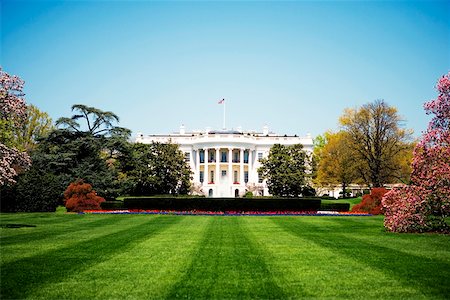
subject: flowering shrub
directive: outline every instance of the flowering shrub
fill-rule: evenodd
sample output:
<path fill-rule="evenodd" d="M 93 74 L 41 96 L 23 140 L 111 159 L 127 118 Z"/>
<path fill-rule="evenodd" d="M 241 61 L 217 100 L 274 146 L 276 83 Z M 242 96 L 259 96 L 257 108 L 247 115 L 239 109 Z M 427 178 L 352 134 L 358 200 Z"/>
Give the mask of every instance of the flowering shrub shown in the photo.
<path fill-rule="evenodd" d="M 371 193 L 363 196 L 361 203 L 354 205 L 352 209 L 352 212 L 366 212 L 375 215 L 382 214 L 382 208 L 381 201 L 383 197 L 387 192 L 387 189 L 383 188 L 372 188 Z"/>
<path fill-rule="evenodd" d="M 68 211 L 77 212 L 81 212 L 85 210 L 100 209 L 100 203 L 104 202 L 105 199 L 97 195 L 95 191 L 90 184 L 86 183 L 81 179 L 80 179 L 70 184 L 64 193 L 65 205 Z"/>
<path fill-rule="evenodd" d="M 12 184 L 16 182 L 15 178 L 20 172 L 25 170 L 32 164 L 29 155 L 25 152 L 23 152 L 16 148 L 16 138 L 14 134 L 15 129 L 22 126 L 26 119 L 26 104 L 24 98 L 23 87 L 24 83 L 18 76 L 12 76 L 5 72 L 0 68 L 0 186 L 7 184 Z"/>
<path fill-rule="evenodd" d="M 445 219 L 450 213 L 450 72 L 439 79 L 437 86 L 439 94 L 437 98 L 424 104 L 426 114 L 435 114 L 426 131 L 414 150 L 411 179 L 412 185 L 400 190 L 393 190 L 386 194 L 382 201 L 385 211 L 385 226 L 388 230 L 398 232 L 449 231 Z"/>
<path fill-rule="evenodd" d="M 425 215 L 426 200 L 429 194 L 428 191 L 418 186 L 411 186 L 413 185 L 403 188 L 393 189 L 386 194 L 382 200 L 383 206 L 386 211 L 384 224 L 387 229 L 394 232 L 420 232 L 426 227 L 424 214 Z"/>

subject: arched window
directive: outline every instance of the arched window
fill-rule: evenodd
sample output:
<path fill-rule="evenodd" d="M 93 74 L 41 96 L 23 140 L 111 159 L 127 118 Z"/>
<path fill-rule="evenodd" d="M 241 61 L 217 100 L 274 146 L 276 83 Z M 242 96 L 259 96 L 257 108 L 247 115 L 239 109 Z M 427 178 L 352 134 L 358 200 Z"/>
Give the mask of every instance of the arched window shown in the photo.
<path fill-rule="evenodd" d="M 239 196 L 239 189 L 235 189 L 235 197 L 238 198 Z"/>
<path fill-rule="evenodd" d="M 209 189 L 208 195 L 209 197 L 213 197 L 213 189 Z"/>

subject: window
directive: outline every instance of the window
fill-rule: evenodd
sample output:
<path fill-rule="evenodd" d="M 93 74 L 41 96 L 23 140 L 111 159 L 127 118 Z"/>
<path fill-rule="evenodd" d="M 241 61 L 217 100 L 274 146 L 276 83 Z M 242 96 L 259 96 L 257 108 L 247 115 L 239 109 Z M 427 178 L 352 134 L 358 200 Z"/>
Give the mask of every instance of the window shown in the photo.
<path fill-rule="evenodd" d="M 221 162 L 227 162 L 227 153 L 225 152 L 221 152 Z"/>
<path fill-rule="evenodd" d="M 248 171 L 244 171 L 244 182 L 247 183 L 248 183 L 249 180 L 248 179 L 249 174 Z"/>
<path fill-rule="evenodd" d="M 227 171 L 226 170 L 222 170 L 222 177 L 226 176 L 227 175 Z"/>
<path fill-rule="evenodd" d="M 262 152 L 258 152 L 258 159 L 260 162 L 263 158 L 263 153 Z"/>
<path fill-rule="evenodd" d="M 184 154 L 185 158 L 186 163 L 187 162 L 190 162 L 190 153 L 189 152 L 185 152 L 185 156 Z"/>
<path fill-rule="evenodd" d="M 209 162 L 215 162 L 214 153 L 215 152 L 210 152 L 209 155 Z"/>
<path fill-rule="evenodd" d="M 211 171 L 210 174 L 210 183 L 214 183 L 214 171 Z"/>
<path fill-rule="evenodd" d="M 239 158 L 239 154 L 238 152 L 234 152 L 233 155 L 233 162 L 235 163 L 240 162 Z"/>
<path fill-rule="evenodd" d="M 233 182 L 235 183 L 239 183 L 238 176 L 238 172 L 236 171 L 234 171 L 233 181 L 234 180 Z"/>
<path fill-rule="evenodd" d="M 249 159 L 249 151 L 245 151 L 244 154 L 244 163 L 248 163 Z"/>
<path fill-rule="evenodd" d="M 263 183 L 263 178 L 261 173 L 259 171 L 258 173 L 258 183 Z"/>
<path fill-rule="evenodd" d="M 204 181 L 204 171 L 200 171 L 199 178 L 199 180 L 202 184 Z"/>
<path fill-rule="evenodd" d="M 205 151 L 203 150 L 202 149 L 199 153 L 199 155 L 200 163 L 204 163 L 205 159 Z"/>

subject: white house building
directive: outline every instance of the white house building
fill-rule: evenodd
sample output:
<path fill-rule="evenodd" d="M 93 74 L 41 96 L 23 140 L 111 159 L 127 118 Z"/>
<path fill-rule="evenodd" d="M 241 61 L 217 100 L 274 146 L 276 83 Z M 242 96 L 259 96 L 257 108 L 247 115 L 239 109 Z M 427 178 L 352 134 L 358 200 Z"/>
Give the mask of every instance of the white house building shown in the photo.
<path fill-rule="evenodd" d="M 257 170 L 261 166 L 259 161 L 263 158 L 268 156 L 270 148 L 275 144 L 287 145 L 302 144 L 306 151 L 313 152 L 313 140 L 309 134 L 305 137 L 282 135 L 269 132 L 268 126 L 264 126 L 262 132 L 235 130 L 210 130 L 186 132 L 185 126 L 181 126 L 178 133 L 157 135 L 148 135 L 138 134 L 134 142 L 139 143 L 150 143 L 154 142 L 165 143 L 169 142 L 178 144 L 193 172 L 193 185 L 208 197 L 235 197 L 244 195 L 247 190 L 260 195 L 269 195 L 266 183 L 259 175 Z"/>

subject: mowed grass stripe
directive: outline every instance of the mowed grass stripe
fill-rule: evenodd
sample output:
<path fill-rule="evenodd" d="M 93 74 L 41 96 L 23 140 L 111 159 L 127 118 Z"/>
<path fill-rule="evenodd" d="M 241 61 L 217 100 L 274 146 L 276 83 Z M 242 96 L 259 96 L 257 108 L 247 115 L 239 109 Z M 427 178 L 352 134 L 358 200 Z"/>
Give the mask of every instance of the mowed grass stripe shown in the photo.
<path fill-rule="evenodd" d="M 274 277 L 278 279 L 277 283 L 285 292 L 289 298 L 297 299 L 306 298 L 338 298 L 342 299 L 351 298 L 363 299 L 373 297 L 378 293 L 379 289 L 367 290 L 367 287 L 371 285 L 370 276 L 378 277 L 379 282 L 389 281 L 389 278 L 383 278 L 382 272 L 375 272 L 365 265 L 355 260 L 341 255 L 300 236 L 292 234 L 280 225 L 289 220 L 289 218 L 269 217 L 262 218 L 247 218 L 249 234 L 253 235 L 255 240 L 265 252 L 268 259 L 268 266 Z M 326 219 L 315 217 L 293 217 L 290 221 L 295 222 L 306 219 L 310 222 L 326 223 Z M 363 277 L 368 271 L 369 277 Z"/>
<path fill-rule="evenodd" d="M 243 223 L 242 217 L 207 217 L 209 221 L 208 227 L 191 261 L 184 274 L 167 295 L 167 299 L 178 298 L 205 299 L 272 298 L 277 299 L 286 298 L 285 294 L 277 285 L 266 264 L 266 259 L 257 247 L 247 235 L 247 231 Z"/>
<path fill-rule="evenodd" d="M 117 252 L 107 260 L 102 261 L 71 275 L 58 282 L 53 282 L 34 290 L 29 298 L 54 299 L 72 298 L 83 299 L 157 299 L 164 298 L 173 285 L 179 280 L 197 250 L 209 222 L 209 218 L 169 216 L 161 216 L 157 222 L 172 222 L 172 218 L 178 221 L 175 226 L 171 226 L 147 236 L 143 239 L 127 248 Z M 154 223 L 150 226 L 160 226 Z"/>
<path fill-rule="evenodd" d="M 18 229 L 4 228 L 0 240 L 0 246 L 5 247 L 20 245 L 26 243 L 34 248 L 33 250 L 36 251 L 37 242 L 45 244 L 45 239 L 55 247 L 58 241 L 65 243 L 65 239 L 76 239 L 85 237 L 87 232 L 89 237 L 96 231 L 100 234 L 104 233 L 105 227 L 112 226 L 119 228 L 124 221 L 127 221 L 123 218 L 117 218 L 117 216 L 106 215 L 102 216 L 84 215 L 66 215 L 65 218 L 55 218 L 53 223 L 49 220 L 42 222 L 40 216 L 35 216 L 31 215 L 24 221 L 24 224 L 33 225 L 37 227 L 26 227 Z M 10 222 L 6 222 L 3 224 L 15 224 Z"/>
<path fill-rule="evenodd" d="M 383 227 L 374 227 L 369 223 L 365 224 L 362 219 L 352 218 L 339 218 L 337 219 L 333 219 L 336 224 L 337 221 L 342 229 L 336 232 L 350 238 L 357 239 L 367 243 L 371 243 L 378 246 L 385 247 L 398 251 L 413 255 L 432 259 L 441 265 L 450 265 L 450 235 L 440 234 L 431 234 L 427 233 L 423 234 L 395 234 L 387 232 Z M 364 228 L 361 223 L 364 223 L 366 234 L 359 234 L 359 229 L 357 235 L 344 228 Z M 379 235 L 379 238 L 373 238 L 372 234 Z M 380 220 L 382 223 L 383 219 L 379 215 Z"/>
<path fill-rule="evenodd" d="M 104 226 L 98 229 L 104 234 L 81 241 L 74 238 L 72 242 L 66 241 L 66 247 L 58 248 L 8 263 L 2 264 L 1 269 L 1 299 L 16 299 L 25 298 L 35 290 L 46 284 L 56 283 L 68 277 L 109 259 L 116 254 L 121 252 L 144 239 L 149 235 L 153 235 L 179 222 L 181 218 L 162 218 L 159 216 L 130 216 L 118 216 L 115 218 L 128 217 L 129 222 L 127 225 L 121 224 L 121 227 L 109 227 L 109 232 Z"/>
<path fill-rule="evenodd" d="M 304 240 L 306 239 L 318 246 L 324 248 L 340 257 L 336 262 L 352 260 L 368 267 L 363 273 L 358 272 L 353 276 L 356 280 L 347 283 L 347 287 L 351 289 L 362 290 L 366 296 L 389 298 L 422 298 L 445 299 L 450 295 L 450 269 L 448 265 L 442 265 L 439 260 L 411 254 L 405 251 L 399 251 L 379 244 L 388 243 L 390 239 L 385 238 L 393 235 L 383 231 L 382 227 L 368 227 L 361 225 L 360 229 L 347 225 L 353 221 L 345 218 L 333 218 L 329 220 L 337 226 L 329 225 L 335 229 L 335 233 L 322 234 L 323 224 L 300 218 L 296 219 L 291 218 L 277 224 L 288 232 Z M 366 236 L 366 242 L 352 236 Z M 366 282 L 359 282 L 358 278 L 366 278 Z M 368 290 L 368 286 L 377 288 Z M 353 286 L 356 284 L 361 286 Z"/>
<path fill-rule="evenodd" d="M 1 235 L 6 242 L 0 244 L 3 253 L 0 260 L 2 265 L 12 263 L 17 260 L 27 258 L 66 247 L 71 244 L 91 239 L 97 238 L 121 229 L 127 226 L 131 226 L 130 219 L 126 216 L 118 216 L 107 215 L 103 216 L 83 215 L 67 215 L 67 221 L 63 224 L 58 222 L 54 224 L 37 225 L 37 227 L 25 228 L 6 228 L 0 229 Z"/>

